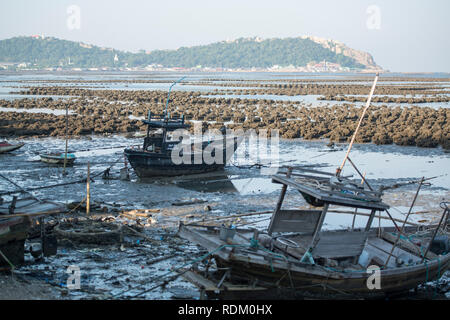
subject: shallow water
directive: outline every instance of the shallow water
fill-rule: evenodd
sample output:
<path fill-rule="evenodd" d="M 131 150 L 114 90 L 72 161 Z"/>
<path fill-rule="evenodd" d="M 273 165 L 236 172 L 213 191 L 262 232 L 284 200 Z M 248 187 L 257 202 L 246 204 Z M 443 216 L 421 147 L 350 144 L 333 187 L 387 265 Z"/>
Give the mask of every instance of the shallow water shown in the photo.
<path fill-rule="evenodd" d="M 85 178 L 87 171 L 87 163 L 90 163 L 91 173 L 95 181 L 91 185 L 92 199 L 109 203 L 117 203 L 132 208 L 147 208 L 157 206 L 168 206 L 172 202 L 188 199 L 199 198 L 209 201 L 219 201 L 218 210 L 224 214 L 253 209 L 267 210 L 274 206 L 281 186 L 271 183 L 270 174 L 276 173 L 277 165 L 314 165 L 321 166 L 320 170 L 332 172 L 339 166 L 345 154 L 347 145 L 339 145 L 333 149 L 326 147 L 326 141 L 281 140 L 279 147 L 279 158 L 269 150 L 265 156 L 255 157 L 253 146 L 245 142 L 241 144 L 223 172 L 212 173 L 207 177 L 183 177 L 139 180 L 131 170 L 131 181 L 111 180 L 101 180 L 101 173 L 112 165 L 111 176 L 118 178 L 120 168 L 124 167 L 123 149 L 127 146 L 141 144 L 142 138 L 126 138 L 122 136 L 75 139 L 69 141 L 69 151 L 75 154 L 77 158 L 73 167 L 67 168 L 69 175 L 63 176 L 61 167 L 49 166 L 39 161 L 39 153 L 64 151 L 64 140 L 51 138 L 39 139 L 24 139 L 25 146 L 9 154 L 0 155 L 1 166 L 0 173 L 11 179 L 23 188 L 32 188 L 68 182 Z M 365 173 L 367 181 L 376 187 L 380 185 L 389 185 L 402 181 L 418 180 L 422 177 L 440 176 L 430 181 L 431 185 L 423 188 L 423 192 L 430 192 L 436 195 L 448 196 L 450 188 L 450 155 L 439 148 L 431 149 L 412 147 L 401 147 L 392 145 L 380 146 L 369 144 L 358 144 L 353 147 L 351 158 L 361 172 Z M 66 186 L 32 191 L 35 196 L 64 202 L 79 201 L 85 196 L 85 186 L 80 183 Z M 0 178 L 0 189 L 4 192 L 18 190 L 15 186 Z M 343 173 L 360 179 L 348 162 Z M 257 162 L 274 168 L 265 168 L 249 167 Z M 415 190 L 416 186 L 412 185 L 400 189 L 409 192 Z M 266 203 L 256 201 L 263 198 L 270 201 Z M 247 207 L 239 203 L 252 203 Z"/>

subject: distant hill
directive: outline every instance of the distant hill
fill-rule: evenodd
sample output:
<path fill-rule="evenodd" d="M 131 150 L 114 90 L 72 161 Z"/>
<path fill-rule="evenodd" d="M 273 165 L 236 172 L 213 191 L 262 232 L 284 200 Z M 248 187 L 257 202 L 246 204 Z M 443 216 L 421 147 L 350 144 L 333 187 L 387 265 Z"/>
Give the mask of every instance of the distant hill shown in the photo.
<path fill-rule="evenodd" d="M 132 53 L 49 37 L 34 36 L 32 37 L 16 37 L 0 41 L 0 62 L 7 63 L 21 63 L 34 68 L 58 67 L 77 68 L 108 67 L 144 67 L 150 65 L 160 65 L 164 67 L 181 67 L 190 68 L 199 66 L 213 68 L 270 68 L 274 66 L 287 67 L 287 66 L 302 67 L 312 63 L 326 62 L 338 64 L 342 67 L 353 69 L 373 69 L 378 68 L 370 54 L 352 49 L 339 42 L 311 37 L 277 39 L 242 38 L 232 41 L 224 41 L 202 46 L 182 47 L 176 50 L 158 50 L 147 52 Z"/>

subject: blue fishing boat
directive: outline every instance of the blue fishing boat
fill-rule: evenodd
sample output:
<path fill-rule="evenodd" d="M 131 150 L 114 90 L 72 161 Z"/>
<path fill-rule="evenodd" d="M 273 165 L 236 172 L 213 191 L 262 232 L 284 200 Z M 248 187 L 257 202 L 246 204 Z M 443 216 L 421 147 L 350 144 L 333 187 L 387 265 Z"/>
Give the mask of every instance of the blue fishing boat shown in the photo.
<path fill-rule="evenodd" d="M 64 152 L 60 153 L 57 153 L 41 154 L 39 159 L 43 162 L 50 164 L 60 165 L 64 165 L 65 160 L 67 165 L 73 165 L 73 164 L 76 159 L 75 155 L 72 153 L 67 153 L 67 157 L 66 161 L 65 159 L 66 157 Z"/>

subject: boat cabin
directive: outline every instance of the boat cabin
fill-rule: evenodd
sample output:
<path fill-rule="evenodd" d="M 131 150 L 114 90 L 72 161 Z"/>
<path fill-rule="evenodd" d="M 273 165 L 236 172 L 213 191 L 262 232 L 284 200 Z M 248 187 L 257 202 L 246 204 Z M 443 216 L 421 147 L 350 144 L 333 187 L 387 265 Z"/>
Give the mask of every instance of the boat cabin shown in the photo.
<path fill-rule="evenodd" d="M 148 119 L 143 121 L 147 126 L 147 134 L 144 140 L 143 147 L 143 151 L 158 153 L 166 153 L 172 150 L 176 144 L 180 143 L 181 140 L 176 141 L 168 140 L 168 133 L 174 131 L 178 129 L 187 129 L 191 126 L 185 123 L 184 114 L 180 117 L 173 116 L 162 114 L 163 115 L 153 114 L 149 110 L 148 115 Z"/>

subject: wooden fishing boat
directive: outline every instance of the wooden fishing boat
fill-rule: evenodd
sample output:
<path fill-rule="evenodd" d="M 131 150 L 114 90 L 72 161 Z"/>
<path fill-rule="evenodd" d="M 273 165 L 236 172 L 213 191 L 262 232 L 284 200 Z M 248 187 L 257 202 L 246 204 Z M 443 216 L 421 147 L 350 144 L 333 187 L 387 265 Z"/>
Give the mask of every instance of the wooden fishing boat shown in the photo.
<path fill-rule="evenodd" d="M 303 167 L 290 168 L 273 176 L 272 182 L 282 184 L 282 189 L 267 230 L 234 229 L 226 226 L 180 225 L 178 232 L 180 236 L 205 248 L 208 252 L 203 259 L 208 261 L 204 271 L 195 266 L 192 270 L 183 270 L 182 274 L 190 281 L 199 287 L 203 293 L 212 298 L 299 298 L 303 297 L 348 298 L 369 298 L 382 297 L 404 293 L 426 282 L 439 279 L 450 265 L 449 221 L 450 209 L 447 203 L 440 203 L 444 210 L 437 226 L 407 228 L 406 224 L 423 182 L 422 178 L 408 213 L 400 228 L 388 211 L 389 206 L 381 200 L 385 187 L 374 190 L 349 157 L 356 135 L 368 108 L 378 79 L 377 73 L 367 102 L 342 163 L 335 173 L 324 172 Z M 354 217 L 366 209 L 367 222 L 365 228 L 355 229 L 353 220 L 351 229 L 327 230 L 323 228 L 330 206 L 354 208 Z M 321 209 L 281 209 L 288 186 L 298 191 L 309 205 Z M 347 160 L 362 179 L 362 183 L 340 176 Z M 386 213 L 394 226 L 390 228 L 372 227 L 377 211 L 380 221 L 382 213 Z"/>
<path fill-rule="evenodd" d="M 24 143 L 15 144 L 11 144 L 5 141 L 1 142 L 0 143 L 0 154 L 10 152 L 18 149 L 25 145 L 24 144 Z"/>
<path fill-rule="evenodd" d="M 197 268 L 183 271 L 183 276 L 197 286 L 210 298 L 236 299 L 243 298 L 303 298 L 307 297 L 326 298 L 378 298 L 405 293 L 421 284 L 440 278 L 450 264 L 447 223 L 450 211 L 446 206 L 440 222 L 434 229 L 422 227 L 371 227 L 377 212 L 383 212 L 390 207 L 381 201 L 381 193 L 362 187 L 355 188 L 356 181 L 340 177 L 336 180 L 334 174 L 305 169 L 298 169 L 273 176 L 273 181 L 283 185 L 280 197 L 267 230 L 245 229 L 232 229 L 222 226 L 188 225 L 180 224 L 178 235 L 208 250 L 211 261 L 203 271 Z M 361 229 L 324 230 L 323 223 L 332 205 L 370 211 L 366 227 Z M 288 186 L 324 204 L 320 210 L 305 209 L 281 209 Z M 447 242 L 447 249 L 441 250 L 435 248 L 437 230 L 442 233 Z M 229 237 L 223 237 L 224 231 L 230 231 Z M 375 275 L 379 279 L 372 284 Z"/>
<path fill-rule="evenodd" d="M 31 226 L 31 217 L 36 217 L 43 214 L 58 213 L 66 211 L 66 207 L 62 204 L 55 202 L 44 200 L 38 200 L 35 198 L 29 198 L 17 199 L 15 196 L 12 201 L 0 203 L 0 250 L 5 257 L 0 255 L 0 267 L 11 267 L 10 263 L 16 266 L 24 261 L 24 243 L 28 236 L 28 232 Z"/>
<path fill-rule="evenodd" d="M 40 155 L 41 161 L 49 164 L 60 165 L 64 165 L 65 159 L 65 153 L 50 153 L 48 154 L 42 154 Z M 71 166 L 69 165 L 73 165 L 76 158 L 74 154 L 68 152 L 67 156 L 66 165 Z"/>
<path fill-rule="evenodd" d="M 223 169 L 228 161 L 236 150 L 243 138 L 244 137 L 227 137 L 225 134 L 223 138 L 210 141 L 194 142 L 185 142 L 181 140 L 169 140 L 169 133 L 179 129 L 186 129 L 191 126 L 184 121 L 184 117 L 175 117 L 169 118 L 165 115 L 153 115 L 149 112 L 148 119 L 143 122 L 148 125 L 147 135 L 144 141 L 142 148 L 128 148 L 123 151 L 133 169 L 140 178 L 144 178 L 158 176 L 174 176 L 204 173 Z M 204 155 L 207 150 L 213 159 L 216 154 L 221 154 L 212 163 L 208 163 L 205 159 Z M 174 152 L 178 156 L 183 157 L 183 161 L 179 163 L 174 162 L 173 158 Z M 185 157 L 182 156 L 185 151 Z"/>

